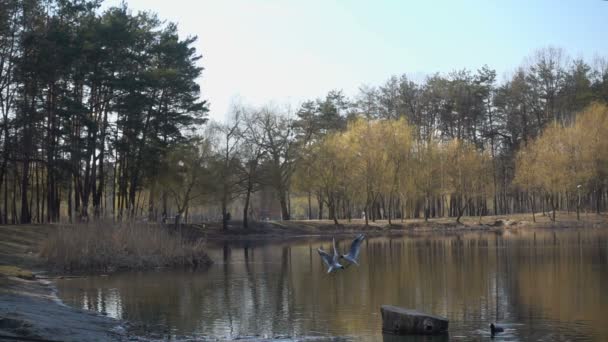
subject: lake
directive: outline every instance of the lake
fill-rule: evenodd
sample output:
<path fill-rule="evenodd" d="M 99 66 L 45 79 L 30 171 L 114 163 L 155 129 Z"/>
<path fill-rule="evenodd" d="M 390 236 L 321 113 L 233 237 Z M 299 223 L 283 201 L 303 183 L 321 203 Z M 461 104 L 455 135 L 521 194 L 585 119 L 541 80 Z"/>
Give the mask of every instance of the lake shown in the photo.
<path fill-rule="evenodd" d="M 507 330 L 494 339 L 507 341 L 530 340 L 608 340 L 608 229 L 587 228 L 554 230 L 523 229 L 488 232 L 421 233 L 398 236 L 369 237 L 362 245 L 359 267 L 353 265 L 342 271 L 328 275 L 315 248 L 331 249 L 331 237 L 310 237 L 294 238 L 289 241 L 251 241 L 209 242 L 210 254 L 215 264 L 205 271 L 152 271 L 60 280 L 57 284 L 59 297 L 68 305 L 103 312 L 110 316 L 146 325 L 146 329 L 164 337 L 191 336 L 202 338 L 233 338 L 245 336 L 340 336 L 362 341 L 402 341 L 381 334 L 380 305 L 385 304 L 397 305 L 447 317 L 450 321 L 449 340 L 490 339 L 489 324 L 493 322 L 503 323 Z M 346 250 L 353 236 L 338 236 L 340 250 Z"/>

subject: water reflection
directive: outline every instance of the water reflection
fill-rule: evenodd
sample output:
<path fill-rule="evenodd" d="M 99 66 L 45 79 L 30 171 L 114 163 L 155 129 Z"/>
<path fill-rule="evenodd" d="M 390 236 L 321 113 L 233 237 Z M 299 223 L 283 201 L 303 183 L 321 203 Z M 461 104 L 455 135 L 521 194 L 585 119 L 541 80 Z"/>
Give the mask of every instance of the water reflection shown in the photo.
<path fill-rule="evenodd" d="M 223 337 L 326 334 L 359 337 L 363 339 L 394 342 L 403 340 L 381 334 L 379 308 L 382 304 L 400 305 L 448 317 L 450 321 L 450 340 L 489 339 L 489 322 L 505 322 L 509 328 L 499 340 L 608 339 L 608 326 L 604 317 L 608 312 L 608 294 L 601 290 L 608 285 L 608 232 L 600 229 L 581 230 L 514 230 L 501 233 L 475 232 L 367 239 L 361 250 L 361 267 L 352 266 L 344 272 L 327 274 L 315 248 L 321 246 L 330 250 L 331 241 L 300 240 L 293 242 L 263 243 L 256 241 L 224 243 L 213 247 L 211 252 L 216 264 L 207 271 L 168 271 L 118 274 L 112 276 L 65 280 L 58 283 L 60 297 L 68 304 L 107 313 L 111 316 L 145 323 L 153 331 Z M 339 244 L 341 249 L 347 249 L 351 241 L 345 237 Z"/>

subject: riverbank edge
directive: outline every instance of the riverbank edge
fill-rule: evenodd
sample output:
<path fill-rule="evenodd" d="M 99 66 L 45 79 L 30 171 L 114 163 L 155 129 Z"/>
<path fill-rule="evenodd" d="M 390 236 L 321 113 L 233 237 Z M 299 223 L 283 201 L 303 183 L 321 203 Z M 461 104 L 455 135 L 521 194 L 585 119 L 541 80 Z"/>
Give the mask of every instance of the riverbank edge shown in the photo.
<path fill-rule="evenodd" d="M 70 307 L 62 302 L 57 295 L 57 289 L 51 281 L 37 277 L 31 280 L 14 277 L 5 277 L 2 282 L 2 291 L 0 291 L 0 335 L 22 338 L 39 339 L 53 341 L 143 341 L 147 339 L 141 339 L 129 333 L 130 323 L 124 320 L 119 320 L 101 315 L 97 312 Z"/>
<path fill-rule="evenodd" d="M 130 332 L 136 326 L 126 320 L 120 320 L 105 316 L 97 312 L 72 307 L 63 303 L 57 294 L 57 289 L 53 280 L 64 276 L 45 266 L 37 255 L 40 243 L 56 230 L 56 225 L 32 225 L 16 226 L 0 226 L 0 340 L 11 340 L 10 337 L 57 341 L 151 341 L 151 339 Z"/>
<path fill-rule="evenodd" d="M 423 219 L 407 219 L 403 221 L 395 219 L 390 223 L 386 220 L 370 221 L 366 225 L 364 220 L 339 221 L 337 226 L 332 220 L 300 220 L 255 222 L 247 228 L 243 228 L 240 222 L 231 222 L 226 230 L 222 229 L 219 223 L 203 224 L 185 224 L 180 228 L 189 236 L 201 236 L 208 241 L 243 240 L 281 240 L 300 237 L 321 237 L 346 235 L 353 235 L 363 233 L 371 236 L 386 235 L 416 234 L 435 233 L 451 233 L 473 231 L 501 231 L 505 229 L 531 228 L 536 229 L 556 229 L 608 227 L 608 213 L 596 214 L 583 214 L 578 221 L 575 213 L 557 212 L 557 221 L 551 221 L 548 215 L 517 214 L 476 217 L 462 217 L 460 223 L 456 222 L 455 218 L 434 218 L 427 221 Z"/>

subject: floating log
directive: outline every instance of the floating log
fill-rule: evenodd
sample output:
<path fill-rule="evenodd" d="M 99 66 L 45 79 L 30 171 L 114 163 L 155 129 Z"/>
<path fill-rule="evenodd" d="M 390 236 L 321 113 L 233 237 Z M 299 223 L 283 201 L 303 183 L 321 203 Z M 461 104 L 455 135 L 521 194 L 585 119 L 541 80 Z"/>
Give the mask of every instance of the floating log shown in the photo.
<path fill-rule="evenodd" d="M 381 305 L 382 327 L 383 332 L 399 335 L 418 334 L 441 334 L 447 332 L 449 322 L 447 318 L 427 314 L 417 311 L 389 305 Z"/>

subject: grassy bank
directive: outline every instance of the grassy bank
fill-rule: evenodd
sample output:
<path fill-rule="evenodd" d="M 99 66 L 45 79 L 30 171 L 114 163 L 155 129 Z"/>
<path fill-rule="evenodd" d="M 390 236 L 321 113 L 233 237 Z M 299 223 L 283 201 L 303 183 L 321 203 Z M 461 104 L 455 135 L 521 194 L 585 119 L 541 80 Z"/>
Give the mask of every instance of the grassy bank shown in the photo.
<path fill-rule="evenodd" d="M 102 272 L 131 269 L 146 269 L 159 267 L 184 266 L 192 267 L 209 265 L 211 261 L 207 255 L 203 241 L 199 239 L 183 238 L 181 234 L 157 225 L 141 225 L 135 224 L 113 225 L 90 224 L 88 225 L 60 226 L 44 240 L 41 242 L 39 255 L 46 266 L 54 270 L 62 272 Z"/>
<path fill-rule="evenodd" d="M 364 232 L 370 234 L 381 234 L 414 231 L 474 230 L 530 228 L 568 228 L 591 227 L 608 227 L 608 215 L 605 213 L 598 215 L 594 213 L 583 213 L 578 221 L 575 213 L 558 212 L 554 223 L 548 216 L 537 213 L 534 218 L 531 214 L 520 214 L 474 217 L 461 217 L 461 223 L 457 223 L 453 217 L 424 219 L 408 219 L 404 220 L 396 219 L 389 224 L 388 220 L 369 221 L 367 226 L 364 220 L 359 219 L 347 220 L 340 220 L 338 226 L 331 220 L 303 220 L 252 222 L 248 228 L 243 228 L 240 221 L 231 221 L 227 230 L 223 230 L 220 223 L 191 224 L 183 226 L 190 236 L 203 236 L 207 239 L 258 239 L 283 238 L 291 236 L 306 235 L 350 234 Z"/>
<path fill-rule="evenodd" d="M 0 265 L 15 265 L 26 268 L 38 267 L 41 260 L 37 257 L 40 243 L 46 239 L 50 234 L 54 232 L 56 227 L 52 225 L 8 225 L 6 226 L 0 226 Z"/>

